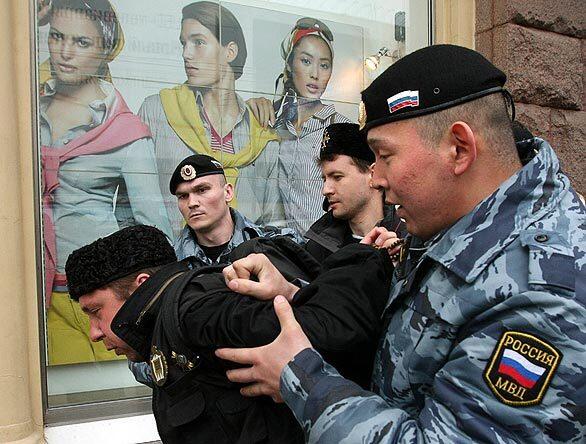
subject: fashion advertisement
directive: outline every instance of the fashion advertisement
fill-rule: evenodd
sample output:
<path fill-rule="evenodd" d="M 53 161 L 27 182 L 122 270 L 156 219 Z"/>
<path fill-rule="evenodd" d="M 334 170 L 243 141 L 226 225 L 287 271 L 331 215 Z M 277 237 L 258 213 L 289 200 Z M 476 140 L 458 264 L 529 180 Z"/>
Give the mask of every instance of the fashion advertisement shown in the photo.
<path fill-rule="evenodd" d="M 316 162 L 324 128 L 331 123 L 356 121 L 363 80 L 363 28 L 310 14 L 283 12 L 227 2 L 160 2 L 153 0 L 38 0 L 38 121 L 41 164 L 48 364 L 52 366 L 120 359 L 98 342 L 93 342 L 86 315 L 70 300 L 64 270 L 69 254 L 87 243 L 135 223 L 156 226 L 173 242 L 184 225 L 176 197 L 168 190 L 171 174 L 182 159 L 195 153 L 208 154 L 221 163 L 236 195 L 230 204 L 251 221 L 265 225 L 288 226 L 302 233 L 322 215 L 321 174 Z"/>

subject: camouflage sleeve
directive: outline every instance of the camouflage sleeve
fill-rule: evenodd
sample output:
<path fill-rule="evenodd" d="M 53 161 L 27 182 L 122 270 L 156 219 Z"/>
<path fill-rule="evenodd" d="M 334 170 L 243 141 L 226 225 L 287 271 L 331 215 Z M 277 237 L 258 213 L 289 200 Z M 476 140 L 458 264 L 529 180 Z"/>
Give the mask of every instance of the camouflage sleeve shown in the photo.
<path fill-rule="evenodd" d="M 342 377 L 313 350 L 307 349 L 298 354 L 283 371 L 281 378 L 281 394 L 303 427 L 308 443 L 352 442 L 586 442 L 585 410 L 586 388 L 585 376 L 586 336 L 582 329 L 586 315 L 584 307 L 570 292 L 526 291 L 507 298 L 478 314 L 463 326 L 453 339 L 453 346 L 440 367 L 427 369 L 435 374 L 432 385 L 423 398 L 418 400 L 418 414 L 399 408 L 401 393 L 393 392 L 392 383 L 381 388 L 387 398 L 366 391 Z M 411 368 L 385 368 L 387 374 L 404 370 L 410 373 L 409 379 L 418 378 Z M 417 350 L 428 351 L 438 344 L 430 341 Z"/>
<path fill-rule="evenodd" d="M 149 387 L 153 389 L 153 381 L 151 375 L 151 369 L 147 362 L 136 362 L 128 361 L 128 366 L 130 370 L 134 376 L 136 381 Z"/>

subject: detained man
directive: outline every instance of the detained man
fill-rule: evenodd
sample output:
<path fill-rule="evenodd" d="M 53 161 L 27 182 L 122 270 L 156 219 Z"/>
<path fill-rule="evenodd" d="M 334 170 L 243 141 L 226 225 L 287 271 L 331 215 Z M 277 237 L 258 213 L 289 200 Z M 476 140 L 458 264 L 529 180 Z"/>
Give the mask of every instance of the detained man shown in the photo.
<path fill-rule="evenodd" d="M 139 364 L 148 364 L 150 381 L 153 388 L 153 409 L 160 437 L 164 443 L 213 442 L 217 444 L 240 442 L 303 443 L 302 430 L 286 406 L 275 406 L 270 398 L 247 399 L 239 393 L 240 386 L 229 381 L 223 372 L 231 366 L 215 357 L 214 350 L 219 346 L 256 346 L 270 342 L 279 334 L 279 323 L 271 304 L 253 299 L 240 297 L 226 287 L 220 267 L 191 267 L 189 258 L 177 263 L 173 249 L 162 232 L 150 226 L 131 226 L 76 250 L 68 258 L 66 272 L 71 288 L 71 296 L 89 316 L 91 339 Z M 301 324 L 319 351 L 338 367 L 344 376 L 366 388 L 370 378 L 375 348 L 372 338 L 377 336 L 382 326 L 381 315 L 390 286 L 384 253 L 365 245 L 351 245 L 328 258 L 321 268 L 329 271 L 323 274 L 315 260 L 308 263 L 309 254 L 288 237 L 281 236 L 271 239 L 257 238 L 241 245 L 233 251 L 234 259 L 245 257 L 251 245 L 273 245 L 266 255 L 253 255 L 273 259 L 271 284 L 272 290 L 288 297 Z M 312 282 L 301 289 L 294 285 L 295 278 Z M 333 297 L 331 289 L 342 284 L 346 291 Z M 355 277 L 360 267 L 367 267 L 367 271 Z M 290 281 L 283 278 L 278 272 L 288 272 Z"/>

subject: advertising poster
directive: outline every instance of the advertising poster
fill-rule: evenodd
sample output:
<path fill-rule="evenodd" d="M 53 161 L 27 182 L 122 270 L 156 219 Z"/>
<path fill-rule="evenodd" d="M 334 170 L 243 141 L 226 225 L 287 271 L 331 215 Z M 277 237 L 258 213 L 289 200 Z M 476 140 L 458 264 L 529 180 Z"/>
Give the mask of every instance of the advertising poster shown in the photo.
<path fill-rule="evenodd" d="M 223 165 L 228 181 L 235 186 L 235 198 L 231 205 L 255 223 L 292 227 L 302 233 L 323 214 L 320 171 L 315 161 L 325 127 L 334 122 L 356 121 L 359 98 L 363 83 L 363 28 L 300 12 L 293 14 L 229 2 L 192 2 L 143 0 L 38 0 L 38 120 L 42 181 L 43 235 L 48 365 L 54 366 L 121 359 L 98 342 L 93 342 L 87 317 L 69 297 L 64 269 L 69 253 L 90 242 L 134 223 L 158 226 L 172 243 L 185 224 L 177 208 L 177 198 L 169 192 L 169 179 L 178 162 L 195 153 L 210 155 Z"/>

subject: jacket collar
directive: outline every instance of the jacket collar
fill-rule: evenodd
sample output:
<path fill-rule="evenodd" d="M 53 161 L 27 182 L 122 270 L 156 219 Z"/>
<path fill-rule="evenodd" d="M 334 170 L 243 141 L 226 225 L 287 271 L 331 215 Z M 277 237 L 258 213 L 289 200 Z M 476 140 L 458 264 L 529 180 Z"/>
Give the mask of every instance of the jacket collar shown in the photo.
<path fill-rule="evenodd" d="M 332 115 L 336 113 L 335 107 L 333 104 L 329 104 L 324 106 L 321 110 L 314 114 L 312 117 L 313 118 L 317 120 L 324 121 L 331 118 Z"/>
<path fill-rule="evenodd" d="M 493 193 L 478 204 L 474 210 L 462 218 L 451 227 L 428 242 L 429 248 L 426 255 L 439 263 L 469 283 L 475 280 L 503 249 L 516 239 L 523 230 L 542 218 L 558 204 L 562 197 L 570 188 L 569 180 L 560 170 L 558 159 L 550 145 L 542 139 L 535 139 L 539 151 L 533 159 L 507 180 Z"/>
<path fill-rule="evenodd" d="M 334 217 L 332 211 L 329 211 L 313 223 L 304 235 L 305 238 L 312 240 L 333 252 L 341 248 L 347 232 L 351 231 L 348 221 Z M 403 229 L 404 224 L 402 224 L 393 207 L 388 205 L 383 205 L 383 218 L 378 222 L 376 226 L 381 226 L 391 231 L 395 231 L 402 238 L 406 233 Z"/>
<path fill-rule="evenodd" d="M 180 261 L 166 265 L 140 285 L 123 305 L 113 319 L 111 325 L 112 332 L 132 348 L 145 360 L 149 358 L 153 332 L 161 303 L 161 297 L 154 302 L 154 297 L 157 293 L 170 278 L 181 273 L 189 270 L 188 261 Z"/>
<path fill-rule="evenodd" d="M 234 225 L 234 232 L 226 248 L 219 257 L 216 263 L 221 263 L 237 245 L 253 237 L 262 235 L 262 231 L 261 227 L 255 224 L 236 210 L 230 208 L 230 212 Z M 176 253 L 179 258 L 183 258 L 193 256 L 199 261 L 204 264 L 211 265 L 212 261 L 206 256 L 203 250 L 197 242 L 195 235 L 191 229 L 186 225 L 183 229 L 175 244 Z"/>

